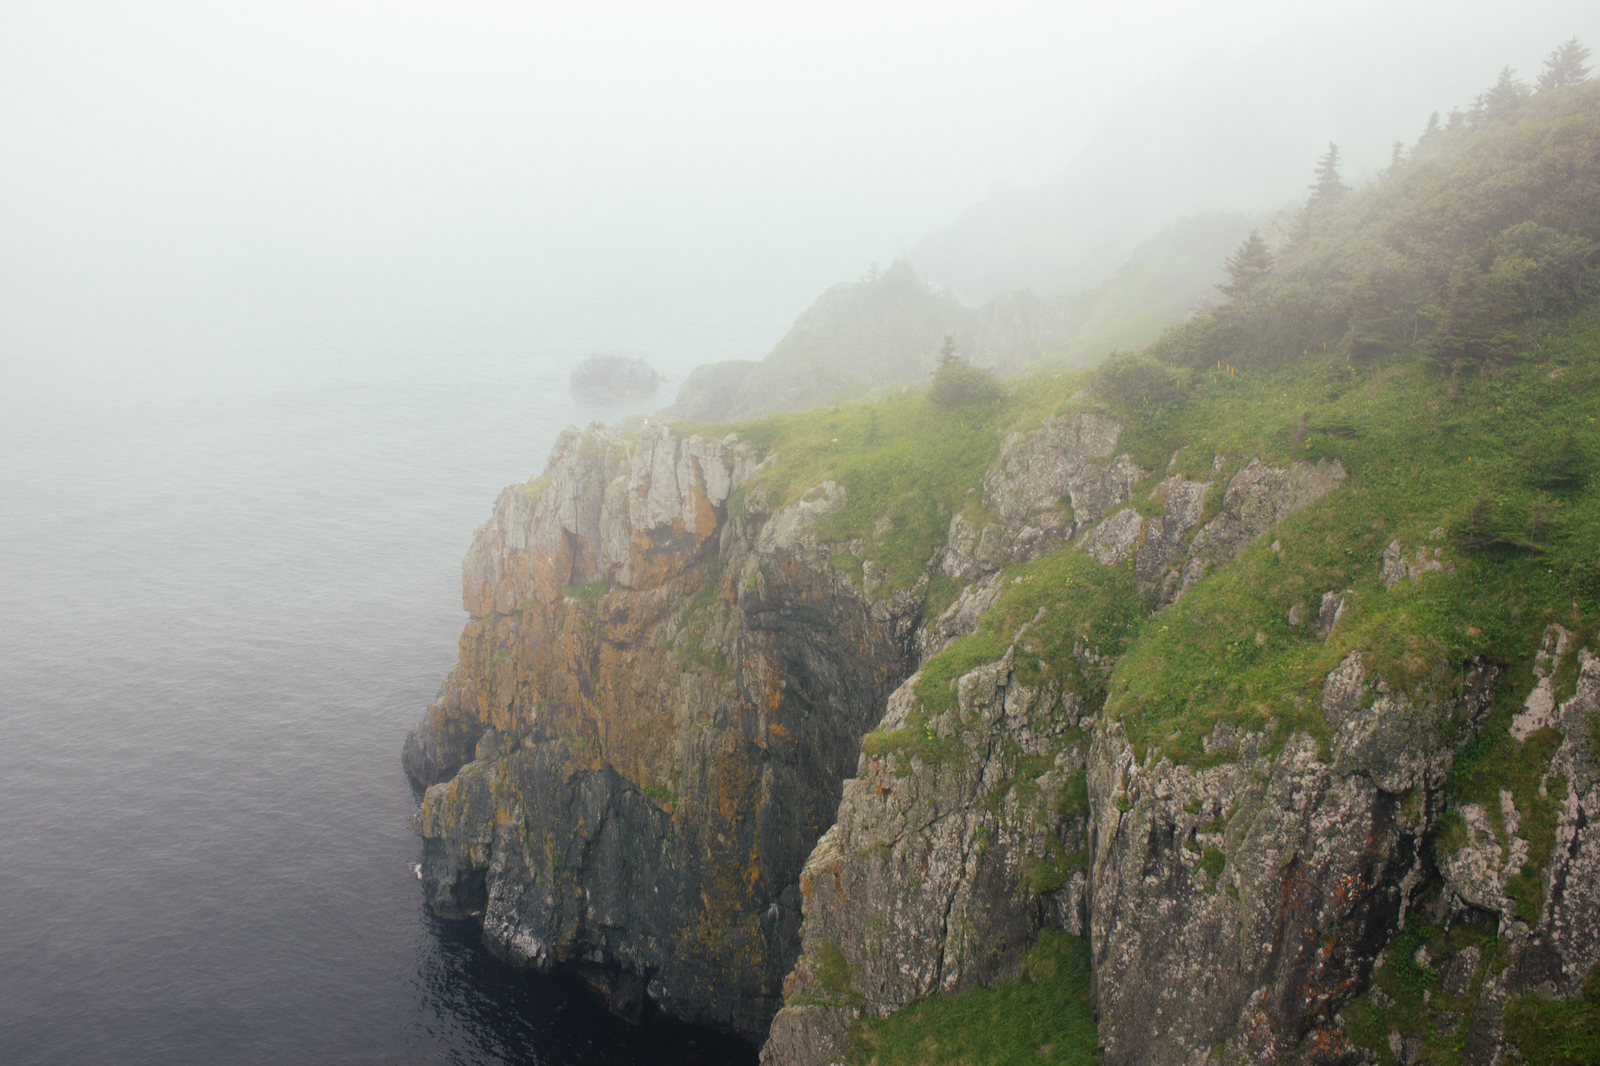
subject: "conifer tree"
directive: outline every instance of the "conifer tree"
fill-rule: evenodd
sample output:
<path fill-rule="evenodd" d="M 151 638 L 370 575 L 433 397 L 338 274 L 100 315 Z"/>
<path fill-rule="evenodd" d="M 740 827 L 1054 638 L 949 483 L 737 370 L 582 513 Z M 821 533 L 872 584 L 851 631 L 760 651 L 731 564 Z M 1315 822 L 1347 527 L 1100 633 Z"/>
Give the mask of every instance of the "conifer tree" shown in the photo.
<path fill-rule="evenodd" d="M 980 369 L 971 366 L 962 358 L 956 354 L 954 337 L 946 334 L 927 397 L 934 403 L 948 408 L 992 401 L 999 397 L 999 388 L 990 376 Z"/>
<path fill-rule="evenodd" d="M 1396 140 L 1393 144 L 1391 163 L 1388 172 L 1392 174 L 1398 171 L 1404 161 L 1405 153 L 1405 148 L 1402 141 Z"/>
<path fill-rule="evenodd" d="M 1339 160 L 1339 150 L 1336 144 L 1330 142 L 1328 152 L 1319 161 L 1315 171 L 1317 182 L 1310 187 L 1312 191 L 1311 204 L 1326 204 L 1338 201 L 1347 190 L 1340 178 L 1337 168 Z"/>
<path fill-rule="evenodd" d="M 1513 69 L 1506 65 L 1501 71 L 1495 85 L 1477 97 L 1469 115 L 1469 122 L 1475 126 L 1480 126 L 1486 122 L 1503 118 L 1513 113 L 1521 107 L 1529 94 L 1528 88 L 1517 76 Z"/>
<path fill-rule="evenodd" d="M 1590 71 L 1583 63 L 1590 57 L 1590 51 L 1579 43 L 1577 38 L 1573 37 L 1552 51 L 1544 61 L 1543 70 L 1537 81 L 1537 90 L 1541 92 L 1577 84 L 1587 79 Z"/>
<path fill-rule="evenodd" d="M 1273 260 L 1270 250 L 1257 229 L 1252 229 L 1250 235 L 1224 264 L 1230 280 L 1227 284 L 1213 286 L 1219 291 L 1230 297 L 1237 297 L 1253 288 L 1272 268 Z"/>

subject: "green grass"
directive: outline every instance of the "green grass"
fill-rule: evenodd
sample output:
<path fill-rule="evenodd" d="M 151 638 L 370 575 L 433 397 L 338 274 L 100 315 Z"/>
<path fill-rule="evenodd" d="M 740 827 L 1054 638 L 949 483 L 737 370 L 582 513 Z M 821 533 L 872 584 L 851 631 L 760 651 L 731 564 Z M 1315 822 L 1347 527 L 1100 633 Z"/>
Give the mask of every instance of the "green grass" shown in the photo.
<path fill-rule="evenodd" d="M 1127 397 L 1113 410 L 1131 420 L 1122 442 L 1147 469 L 1161 470 L 1176 449 L 1188 444 L 1180 464 L 1208 470 L 1213 455 L 1283 464 L 1294 458 L 1338 458 L 1351 476 L 1322 502 L 1286 521 L 1147 625 L 1112 677 L 1110 705 L 1142 755 L 1151 744 L 1177 761 L 1198 761 L 1201 737 L 1222 719 L 1257 730 L 1274 718 L 1280 727 L 1325 735 L 1318 704 L 1322 679 L 1351 650 L 1360 649 L 1369 671 L 1405 691 L 1474 655 L 1507 665 L 1530 662 L 1545 624 L 1554 620 L 1582 629 L 1600 614 L 1600 494 L 1593 479 L 1566 477 L 1552 483 L 1544 441 L 1600 455 L 1600 429 L 1593 413 L 1600 402 L 1600 309 L 1543 325 L 1539 355 L 1457 381 L 1454 397 L 1432 365 L 1413 352 L 1354 366 L 1338 354 L 1310 358 L 1296 367 L 1219 373 L 1189 387 L 1185 398 L 1153 416 Z M 1379 578 L 1382 551 L 1397 538 L 1410 562 L 1417 547 L 1440 547 L 1454 575 L 1428 574 L 1387 591 Z M 1314 615 L 1321 593 L 1350 589 L 1346 615 L 1328 642 L 1286 621 L 1291 606 Z M 1470 544 L 1461 535 L 1429 540 L 1432 529 L 1460 530 L 1480 500 L 1491 500 L 1491 522 L 1508 536 Z"/>
<path fill-rule="evenodd" d="M 1101 656 L 1120 655 L 1140 623 L 1131 574 L 1124 568 L 1109 568 L 1076 551 L 1066 550 L 1002 571 L 1003 594 L 979 622 L 977 629 L 925 663 L 915 688 L 917 703 L 903 728 L 889 732 L 875 730 L 863 740 L 862 751 L 875 756 L 898 752 L 917 755 L 925 763 L 952 758 L 962 749 L 955 738 L 937 736 L 930 726 L 934 718 L 957 705 L 956 679 L 975 668 L 999 660 L 1025 622 L 1031 624 L 1017 648 L 1014 670 L 1019 683 L 1038 686 L 1052 683 L 1083 694 L 1092 704 L 1104 689 L 1106 671 L 1074 655 L 1074 645 L 1080 643 Z"/>
<path fill-rule="evenodd" d="M 1506 1006 L 1503 1018 L 1504 1033 L 1532 1066 L 1589 1066 L 1600 1061 L 1600 969 L 1596 969 L 1584 984 L 1581 997 L 1559 1002 L 1532 995 L 1513 998 Z"/>
<path fill-rule="evenodd" d="M 763 453 L 778 452 L 777 462 L 745 491 L 763 486 L 773 507 L 782 507 L 825 479 L 843 484 L 849 500 L 841 512 L 818 521 L 812 532 L 823 544 L 862 539 L 859 560 L 871 560 L 888 571 L 891 586 L 905 589 L 922 577 L 931 554 L 945 543 L 952 512 L 963 511 L 980 526 L 991 520 L 981 510 L 982 477 L 997 457 L 1003 437 L 1016 430 L 1037 428 L 1048 415 L 1089 407 L 1088 402 L 1069 400 L 1087 381 L 1082 373 L 1042 374 L 1010 383 L 1011 392 L 991 404 L 945 409 L 916 394 L 869 404 L 849 404 L 796 414 L 771 416 L 755 422 L 685 429 L 718 436 L 732 431 Z M 879 534 L 875 526 L 888 515 L 889 527 Z M 849 570 L 860 564 L 835 563 Z"/>
<path fill-rule="evenodd" d="M 602 578 L 580 584 L 569 584 L 563 587 L 563 595 L 567 598 L 577 601 L 591 610 L 595 609 L 601 599 L 605 596 L 609 589 L 609 584 L 606 579 Z"/>
<path fill-rule="evenodd" d="M 817 959 L 817 983 L 825 991 L 852 1001 L 859 1000 L 859 994 L 854 987 L 848 962 L 840 949 L 834 943 L 823 942 L 818 945 L 816 953 Z"/>
<path fill-rule="evenodd" d="M 1024 976 L 1018 980 L 970 990 L 952 997 L 931 996 L 908 1006 L 886 1018 L 864 1021 L 854 1029 L 852 1062 L 864 1066 L 936 1066 L 942 1064 L 969 1066 L 1018 1066 L 1025 1063 L 1043 1063 L 1049 1066 L 1091 1066 L 1096 1062 L 1097 1032 L 1089 1002 L 1091 963 L 1088 941 L 1046 928 L 1023 962 Z"/>
<path fill-rule="evenodd" d="M 1493 930 L 1462 922 L 1447 930 L 1424 921 L 1413 911 L 1406 928 L 1386 947 L 1384 965 L 1373 973 L 1371 987 L 1389 998 L 1386 1006 L 1379 1008 L 1369 994 L 1342 1008 L 1351 1040 L 1373 1052 L 1384 1066 L 1393 1066 L 1395 1059 L 1388 1047 L 1389 1033 L 1397 1031 L 1407 1037 L 1422 1038 L 1425 1046 L 1424 1063 L 1457 1063 L 1464 1048 L 1468 1019 L 1477 1002 L 1484 973 L 1498 945 Z M 1480 959 L 1467 992 L 1457 997 L 1443 994 L 1438 969 L 1446 959 L 1475 944 L 1480 950 Z M 1418 949 L 1426 947 L 1434 964 L 1424 965 L 1416 959 Z M 1458 1015 L 1458 1024 L 1450 1025 L 1444 1012 Z"/>
<path fill-rule="evenodd" d="M 647 783 L 641 787 L 645 794 L 658 801 L 670 805 L 675 805 L 678 799 L 677 794 L 669 788 L 653 783 Z"/>

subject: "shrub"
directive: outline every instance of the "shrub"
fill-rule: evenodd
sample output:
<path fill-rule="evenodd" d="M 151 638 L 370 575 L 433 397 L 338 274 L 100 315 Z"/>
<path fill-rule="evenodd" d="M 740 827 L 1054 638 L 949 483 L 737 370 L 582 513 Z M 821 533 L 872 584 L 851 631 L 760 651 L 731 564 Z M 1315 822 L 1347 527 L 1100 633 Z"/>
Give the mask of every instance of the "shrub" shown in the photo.
<path fill-rule="evenodd" d="M 928 395 L 932 402 L 944 407 L 957 407 L 992 402 L 1000 397 L 999 385 L 984 371 L 971 366 L 962 358 L 954 354 L 954 341 L 947 335 Z"/>

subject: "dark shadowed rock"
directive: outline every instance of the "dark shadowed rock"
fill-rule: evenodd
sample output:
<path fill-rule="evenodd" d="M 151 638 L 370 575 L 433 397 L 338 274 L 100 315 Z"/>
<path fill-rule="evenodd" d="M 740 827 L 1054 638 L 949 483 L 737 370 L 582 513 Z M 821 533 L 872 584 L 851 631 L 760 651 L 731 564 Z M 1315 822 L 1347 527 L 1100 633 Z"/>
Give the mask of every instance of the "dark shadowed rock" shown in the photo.
<path fill-rule="evenodd" d="M 880 716 L 884 701 L 916 664 L 913 628 L 920 601 L 907 591 L 871 598 L 828 562 L 830 550 L 813 542 L 809 526 L 848 503 L 844 488 L 826 481 L 784 508 L 769 506 L 761 486 L 733 496 L 762 468 L 756 451 L 732 435 L 713 441 L 661 428 L 639 437 L 595 427 L 563 433 L 544 476 L 503 492 L 489 521 L 477 531 L 463 570 L 463 601 L 472 617 L 461 640 L 461 659 L 405 747 L 405 767 L 426 791 L 413 824 L 424 840 L 421 874 L 429 905 L 444 917 L 481 916 L 485 945 L 516 968 L 574 971 L 604 993 L 614 1012 L 631 1019 L 652 1005 L 673 1016 L 737 1031 L 754 1043 L 764 1037 L 799 949 L 800 868 L 834 815 L 862 736 Z"/>

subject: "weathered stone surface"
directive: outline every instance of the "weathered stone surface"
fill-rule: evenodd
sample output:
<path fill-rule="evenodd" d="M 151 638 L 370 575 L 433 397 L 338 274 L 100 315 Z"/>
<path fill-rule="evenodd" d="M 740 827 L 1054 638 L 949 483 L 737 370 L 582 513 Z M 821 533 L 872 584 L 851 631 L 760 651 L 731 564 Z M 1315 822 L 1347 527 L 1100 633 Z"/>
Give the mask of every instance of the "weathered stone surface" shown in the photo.
<path fill-rule="evenodd" d="M 940 568 L 946 575 L 960 582 L 970 582 L 994 573 L 1009 563 L 1016 544 L 1016 532 L 1001 523 L 993 523 L 976 529 L 960 512 L 953 516 Z"/>
<path fill-rule="evenodd" d="M 1122 427 L 1119 422 L 1091 412 L 1048 417 L 1037 431 L 1013 433 L 1003 442 L 998 463 L 984 476 L 983 504 L 999 521 L 977 529 L 961 514 L 955 514 L 939 566 L 946 575 L 963 582 L 979 579 L 1011 563 L 1030 561 L 1068 544 L 1085 524 L 1099 518 L 1107 509 L 1127 500 L 1131 486 L 1146 475 L 1129 456 L 1114 454 Z"/>
<path fill-rule="evenodd" d="M 1016 524 L 1041 511 L 1057 508 L 1064 498 L 1069 499 L 1076 522 L 1094 519 L 1115 504 L 1127 499 L 1127 489 L 1145 475 L 1129 457 L 1114 455 L 1122 427 L 1116 420 L 1088 412 L 1072 416 L 1053 416 L 1032 433 L 1013 433 L 1002 445 L 999 463 L 984 479 L 985 505 L 1007 524 Z"/>
<path fill-rule="evenodd" d="M 1119 565 L 1133 559 L 1137 590 L 1144 596 L 1155 596 L 1159 607 L 1174 602 L 1212 567 L 1231 560 L 1281 520 L 1305 508 L 1334 489 L 1346 476 L 1341 464 L 1324 460 L 1314 465 L 1299 461 L 1283 469 L 1268 467 L 1255 458 L 1229 481 L 1219 512 L 1190 538 L 1203 513 L 1211 481 L 1195 481 L 1171 474 L 1152 490 L 1151 497 L 1164 500 L 1159 519 L 1147 518 L 1131 507 L 1115 512 L 1084 534 L 1079 546 L 1104 565 Z"/>
<path fill-rule="evenodd" d="M 1000 661 L 978 668 L 958 680 L 958 707 L 939 716 L 929 729 L 946 744 L 946 756 L 928 761 L 906 751 L 862 756 L 854 779 L 846 782 L 837 821 L 815 848 L 800 881 L 804 902 L 804 954 L 784 987 L 787 1002 L 761 1055 L 764 1064 L 841 1062 L 843 1035 L 858 1015 L 882 1016 L 930 993 L 955 993 L 977 984 L 1016 978 L 1022 957 L 1045 920 L 1082 932 L 1084 883 L 1071 858 L 1085 848 L 1084 816 L 1062 812 L 1061 796 L 1084 767 L 1085 747 L 1079 725 L 1104 696 L 1018 684 L 1010 651 Z M 890 734 L 905 728 L 916 703 L 913 676 L 891 697 L 881 729 Z M 849 987 L 830 986 L 823 978 L 830 955 L 848 968 Z"/>
<path fill-rule="evenodd" d="M 827 480 L 777 508 L 756 482 L 764 458 L 733 437 L 712 441 L 660 428 L 635 438 L 596 427 L 564 434 L 543 477 L 503 493 L 464 565 L 464 599 L 471 613 L 458 664 L 406 744 L 405 766 L 427 788 L 417 816 L 427 897 L 439 914 L 482 917 L 485 942 L 515 966 L 572 968 L 606 991 L 616 1012 L 635 1017 L 648 1000 L 682 1017 L 731 1027 L 764 1044 L 766 1064 L 841 1063 L 849 1027 L 924 997 L 1009 978 L 1042 924 L 1090 935 L 1104 1063 L 1364 1062 L 1344 1031 L 1339 1011 L 1357 994 L 1385 1006 L 1367 978 L 1410 914 L 1497 926 L 1498 947 L 1429 959 L 1447 996 L 1479 994 L 1475 1007 L 1428 1008 L 1438 1031 L 1462 1035 L 1468 1064 L 1508 1061 L 1500 1017 L 1512 995 L 1573 996 L 1600 959 L 1599 662 L 1562 626 L 1548 628 L 1511 735 L 1556 750 L 1542 783 L 1561 807 L 1536 927 L 1525 922 L 1531 832 L 1513 794 L 1461 807 L 1462 845 L 1448 852 L 1431 841 L 1457 742 L 1484 727 L 1497 668 L 1470 660 L 1405 691 L 1372 674 L 1380 648 L 1351 649 L 1323 681 L 1317 735 L 1217 722 L 1196 767 L 1136 756 L 1120 725 L 1099 716 L 1102 694 L 1020 684 L 1012 652 L 959 678 L 956 709 L 922 720 L 909 671 L 973 629 L 1001 596 L 1000 568 L 1067 545 L 1124 568 L 1158 609 L 1344 479 L 1339 463 L 1247 464 L 1220 489 L 1222 461 L 1203 482 L 1169 473 L 1137 507 L 1123 506 L 1143 472 L 1117 449 L 1120 426 L 1084 413 L 1009 438 L 983 485 L 987 527 L 952 515 L 949 544 L 929 562 L 961 585 L 953 603 L 919 630 L 920 589 L 893 591 L 878 566 L 863 563 L 859 585 L 828 558 L 865 543 L 816 544 L 814 524 L 847 506 L 845 487 Z M 1336 641 L 1351 589 L 1305 590 L 1288 621 Z M 1393 540 L 1378 567 L 1387 587 L 1450 570 L 1443 546 L 1406 550 Z M 1426 1055 L 1424 1044 L 1395 1032 L 1389 1050 L 1404 1063 Z M 881 717 L 885 733 L 862 755 L 859 738 Z M 1100 673 L 1111 664 L 1077 648 Z"/>
<path fill-rule="evenodd" d="M 1537 683 L 1524 702 L 1524 709 L 1513 720 L 1509 731 L 1520 741 L 1525 741 L 1536 731 L 1556 725 L 1558 715 L 1552 675 L 1555 662 L 1570 651 L 1572 633 L 1558 625 L 1552 625 L 1546 628 L 1536 659 L 1534 670 Z"/>
<path fill-rule="evenodd" d="M 1002 589 L 1000 573 L 992 573 L 987 577 L 965 586 L 954 601 L 935 619 L 919 631 L 918 637 L 921 661 L 925 662 L 959 638 L 973 632 L 982 616 L 999 599 Z"/>
<path fill-rule="evenodd" d="M 1416 549 L 1414 563 L 1406 561 L 1399 540 L 1392 540 L 1385 548 L 1380 565 L 1380 576 L 1390 590 L 1402 579 L 1416 581 L 1423 573 L 1444 571 L 1445 565 L 1441 560 L 1442 548 L 1436 546 L 1430 551 L 1425 545 Z"/>
<path fill-rule="evenodd" d="M 693 557 L 718 529 L 717 513 L 733 487 L 748 479 L 758 463 L 750 447 L 734 440 L 708 441 L 696 436 L 682 439 L 664 426 L 634 442 L 597 425 L 581 432 L 571 426 L 558 437 L 546 474 L 525 486 L 512 486 L 500 494 L 490 521 L 476 532 L 463 567 L 463 602 L 473 618 L 516 612 L 531 598 L 547 605 L 559 599 L 565 586 L 604 578 L 629 587 L 654 587 Z"/>
<path fill-rule="evenodd" d="M 516 966 L 573 968 L 606 991 L 619 1013 L 634 1015 L 647 999 L 679 1017 L 731 1027 L 757 1040 L 765 1033 L 798 948 L 800 868 L 837 809 L 840 787 L 887 696 L 915 665 L 916 598 L 904 592 L 869 598 L 833 567 L 806 531 L 817 518 L 844 506 L 843 488 L 825 482 L 775 514 L 758 486 L 730 516 L 728 496 L 759 468 L 754 451 L 732 437 L 712 441 L 662 428 L 633 439 L 595 427 L 563 433 L 547 471 L 534 485 L 505 491 L 463 565 L 465 601 L 473 617 L 461 639 L 461 659 L 404 750 L 407 769 L 427 790 L 414 824 L 424 840 L 422 877 L 430 904 L 444 916 L 482 915 L 485 944 Z"/>
<path fill-rule="evenodd" d="M 1228 482 L 1220 512 L 1193 536 L 1176 588 L 1162 598 L 1169 602 L 1194 585 L 1208 569 L 1231 560 L 1278 522 L 1294 514 L 1327 495 L 1343 481 L 1347 473 L 1339 461 L 1320 460 L 1315 464 L 1299 460 L 1284 468 L 1273 468 L 1254 458 Z"/>
<path fill-rule="evenodd" d="M 1205 498 L 1212 486 L 1211 481 L 1194 481 L 1175 475 L 1164 479 L 1152 493 L 1152 497 L 1160 496 L 1164 501 L 1160 518 L 1146 521 L 1142 539 L 1135 556 L 1135 574 L 1138 591 L 1147 596 L 1162 589 L 1163 581 L 1168 578 L 1167 568 L 1186 548 L 1185 539 L 1203 515 Z"/>
<path fill-rule="evenodd" d="M 1499 1023 L 1509 997 L 1536 993 L 1562 1000 L 1580 995 L 1583 982 L 1600 962 L 1600 763 L 1596 757 L 1596 721 L 1600 719 L 1600 662 L 1588 648 L 1577 649 L 1578 673 L 1572 696 L 1554 708 L 1541 728 L 1556 729 L 1562 737 L 1541 787 L 1564 789 L 1551 858 L 1543 874 L 1538 926 L 1530 927 L 1505 889 L 1530 856 L 1531 847 L 1512 793 L 1502 790 L 1498 813 L 1506 835 L 1502 841 L 1483 805 L 1473 804 L 1461 808 L 1467 830 L 1464 846 L 1439 856 L 1439 867 L 1457 912 L 1487 912 L 1497 923 L 1497 933 L 1508 947 L 1506 965 L 1484 973 L 1483 986 L 1470 1021 L 1462 1061 L 1467 1066 L 1488 1066 L 1514 1057 Z M 1530 698 L 1543 692 L 1563 657 L 1574 654 L 1572 635 L 1560 626 L 1549 626 L 1534 667 L 1538 684 Z"/>
<path fill-rule="evenodd" d="M 1089 789 L 1094 816 L 1090 910 L 1103 1064 L 1201 1062 L 1220 1043 L 1224 1062 L 1276 1062 L 1308 1039 L 1331 1062 L 1348 1046 L 1335 1014 L 1363 988 L 1377 955 L 1403 915 L 1410 885 L 1421 877 L 1420 846 L 1437 812 L 1431 789 L 1441 783 L 1449 758 L 1383 750 L 1381 741 L 1423 727 L 1444 711 L 1444 701 L 1430 691 L 1381 699 L 1365 710 L 1352 706 L 1347 692 L 1361 689 L 1359 658 L 1349 661 L 1356 676 L 1330 682 L 1324 703 L 1344 715 L 1327 760 L 1314 739 L 1296 732 L 1276 755 L 1264 753 L 1260 733 L 1238 739 L 1238 761 L 1201 769 L 1153 759 L 1140 763 L 1115 721 L 1098 731 L 1089 758 Z M 1479 670 L 1450 710 L 1473 719 L 1486 709 L 1492 672 Z M 1226 861 L 1215 878 L 1203 860 L 1210 847 Z M 1217 738 L 1208 748 L 1227 749 L 1231 738 Z"/>
<path fill-rule="evenodd" d="M 1143 541 L 1144 519 L 1137 511 L 1127 508 L 1112 515 L 1094 527 L 1086 536 L 1081 546 L 1082 550 L 1103 565 L 1110 566 L 1121 563 L 1136 553 Z"/>

